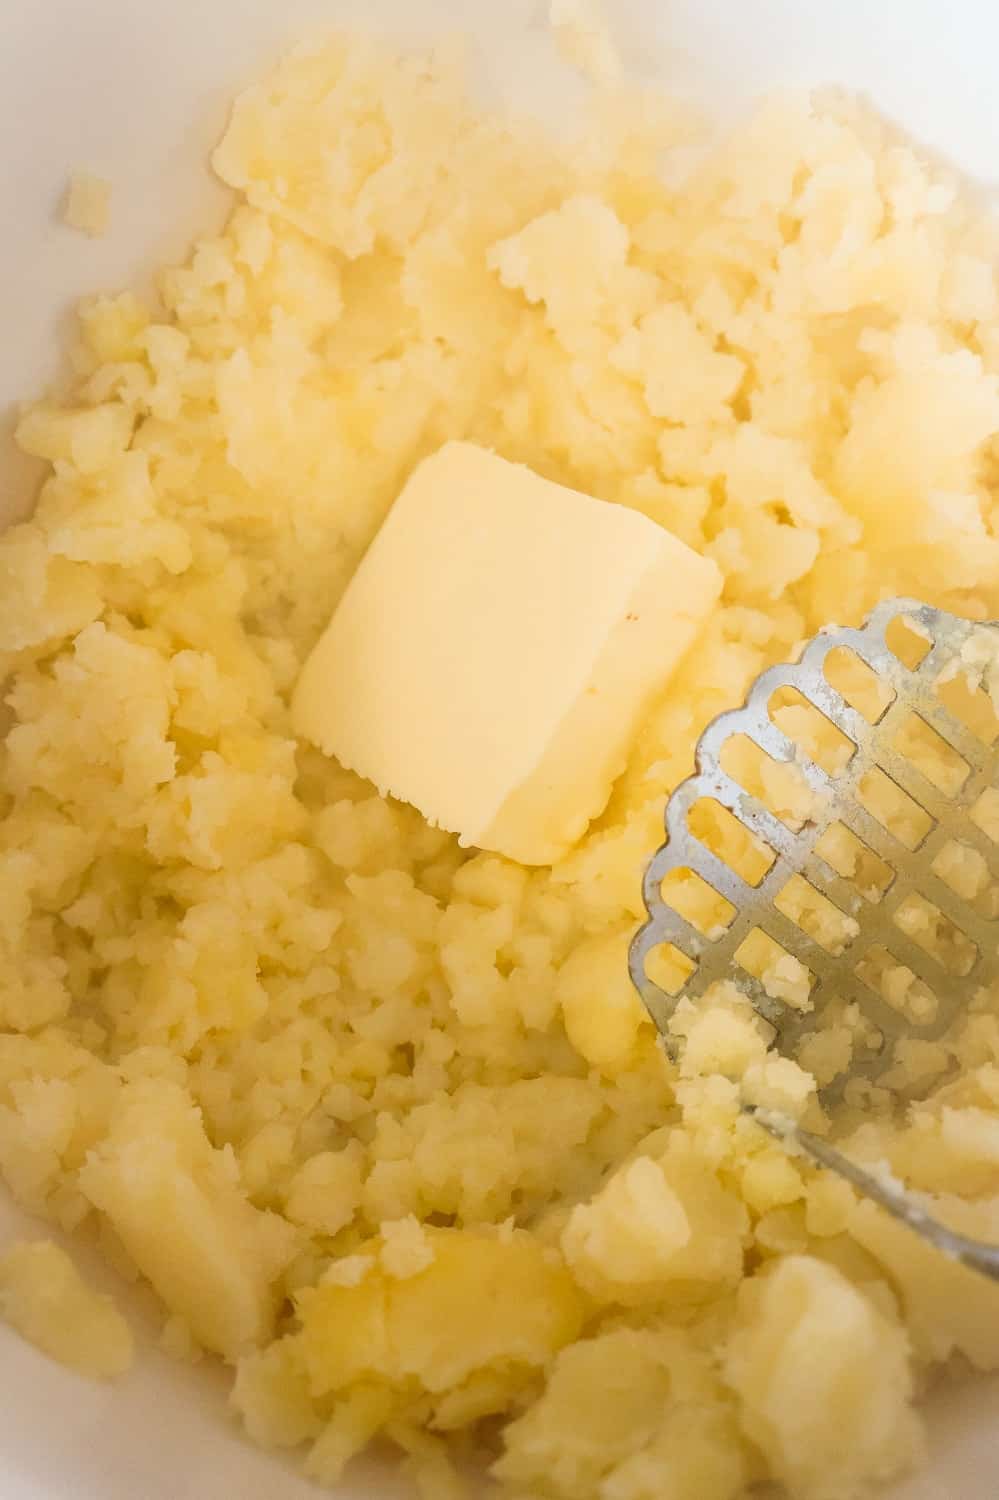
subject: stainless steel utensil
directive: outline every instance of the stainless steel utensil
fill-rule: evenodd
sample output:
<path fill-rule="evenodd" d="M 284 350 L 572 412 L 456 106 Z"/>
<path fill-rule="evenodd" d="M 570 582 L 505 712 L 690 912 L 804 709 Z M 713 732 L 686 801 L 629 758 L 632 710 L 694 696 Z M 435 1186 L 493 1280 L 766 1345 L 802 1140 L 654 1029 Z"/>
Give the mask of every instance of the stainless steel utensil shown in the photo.
<path fill-rule="evenodd" d="M 999 846 L 984 829 L 979 802 L 999 769 L 990 733 L 946 707 L 940 692 L 959 675 L 975 671 L 993 632 L 999 654 L 999 625 L 977 625 L 910 599 L 882 602 L 859 629 L 827 628 L 807 645 L 797 663 L 771 668 L 756 680 L 743 707 L 719 716 L 703 733 L 696 749 L 696 773 L 674 790 L 665 812 L 667 839 L 648 864 L 643 887 L 648 918 L 630 948 L 630 975 L 673 1057 L 678 1051 L 669 1024 L 681 997 L 697 998 L 718 980 L 732 980 L 773 1028 L 778 1049 L 790 1057 L 819 1028 L 829 1005 L 853 1004 L 863 1037 L 848 1068 L 820 1092 L 820 1099 L 831 1113 L 856 1078 L 879 1081 L 900 1039 L 943 1037 L 977 991 L 999 980 L 999 918 L 945 878 L 947 849 L 966 849 L 999 886 Z M 840 1175 L 948 1256 L 999 1280 L 999 1247 L 958 1234 L 934 1218 L 905 1187 L 848 1159 L 831 1141 L 748 1104 L 763 1129 Z M 723 753 L 735 736 L 744 736 L 775 763 L 794 766 L 809 791 L 809 811 L 800 827 L 791 827 L 722 768 Z M 752 885 L 690 830 L 689 813 L 703 798 L 714 800 L 750 832 L 772 863 L 758 884 Z M 825 770 L 774 722 L 772 698 L 782 690 L 821 714 L 853 747 L 844 766 Z M 756 929 L 805 966 L 813 980 L 807 1013 L 794 1008 L 741 964 L 743 941 Z M 843 915 L 845 938 L 832 953 L 775 904 L 793 877 L 801 877 Z M 729 926 L 704 933 L 670 904 L 662 882 L 673 871 L 691 871 L 735 908 Z M 832 652 L 848 652 L 874 672 L 883 691 L 877 710 L 865 717 L 831 681 Z M 832 829 L 883 861 L 888 879 L 862 889 L 830 862 L 823 837 Z M 665 943 L 685 956 L 694 969 L 676 993 L 669 994 L 649 977 L 650 956 Z M 898 745 L 910 731 L 927 736 L 947 752 L 952 776 L 935 779 Z M 887 790 L 926 824 L 915 836 L 877 807 L 870 789 L 887 776 Z M 888 964 L 910 976 L 908 1013 L 880 989 L 876 975 Z M 923 656 L 888 644 L 899 631 Z"/>

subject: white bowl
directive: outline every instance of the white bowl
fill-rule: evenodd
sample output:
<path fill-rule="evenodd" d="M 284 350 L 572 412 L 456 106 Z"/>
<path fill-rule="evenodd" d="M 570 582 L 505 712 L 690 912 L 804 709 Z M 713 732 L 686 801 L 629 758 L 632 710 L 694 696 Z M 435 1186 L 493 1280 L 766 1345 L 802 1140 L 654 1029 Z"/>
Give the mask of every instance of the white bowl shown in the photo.
<path fill-rule="evenodd" d="M 362 19 L 401 39 L 419 41 L 461 27 L 472 36 L 484 86 L 517 108 L 542 108 L 554 118 L 578 97 L 578 88 L 555 61 L 538 0 L 198 0 L 87 0 L 0 0 L 0 177 L 3 337 L 0 341 L 0 523 L 24 508 L 30 496 L 30 469 L 9 455 L 9 403 L 52 379 L 67 308 L 78 294 L 141 282 L 153 267 L 182 252 L 192 234 L 220 218 L 226 201 L 207 173 L 206 156 L 223 123 L 227 98 L 282 44 L 322 22 Z M 628 65 L 732 113 L 772 86 L 836 82 L 861 90 L 918 137 L 986 179 L 999 165 L 999 108 L 994 97 L 999 8 L 988 0 L 636 0 L 609 0 Z M 131 1378 L 114 1390 L 89 1384 L 60 1369 L 0 1328 L 0 1441 L 3 1500 L 297 1500 L 318 1492 L 288 1468 L 245 1444 L 226 1417 L 223 1379 L 209 1368 L 184 1369 L 150 1350 Z M 892 1500 L 992 1500 L 999 1490 L 999 1383 L 976 1382 L 939 1391 L 929 1404 L 934 1458 L 928 1471 L 895 1491 Z M 88 241 L 60 226 L 56 210 L 70 170 L 81 166 L 106 176 L 114 185 L 113 230 L 106 240 Z M 344 1500 L 401 1493 L 384 1475 L 371 1473 L 342 1488 Z M 0 1200 L 0 1243 L 25 1221 Z M 135 1320 L 154 1324 L 138 1299 Z"/>

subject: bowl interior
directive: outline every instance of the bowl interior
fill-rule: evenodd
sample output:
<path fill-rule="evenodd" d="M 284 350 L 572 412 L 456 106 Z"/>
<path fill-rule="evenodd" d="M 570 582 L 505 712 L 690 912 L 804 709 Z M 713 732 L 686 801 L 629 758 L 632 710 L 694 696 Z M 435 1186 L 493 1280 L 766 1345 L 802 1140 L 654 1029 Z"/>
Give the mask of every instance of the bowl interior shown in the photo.
<path fill-rule="evenodd" d="M 14 456 L 9 439 L 14 400 L 37 392 L 55 377 L 69 307 L 77 295 L 144 283 L 153 268 L 181 255 L 193 234 L 220 221 L 226 201 L 207 170 L 206 155 L 221 129 L 229 96 L 283 43 L 323 23 L 362 22 L 405 41 L 431 41 L 464 29 L 481 88 L 513 108 L 546 114 L 556 125 L 577 103 L 581 86 L 556 62 L 540 0 L 465 0 L 353 0 L 174 0 L 170 6 L 137 6 L 130 0 L 9 0 L 0 9 L 0 195 L 7 210 L 0 260 L 7 293 L 0 356 L 0 524 L 22 513 L 31 499 L 32 469 Z M 999 12 L 990 0 L 951 0 L 943 26 L 939 0 L 840 0 L 835 6 L 815 0 L 614 0 L 615 26 L 630 68 L 733 115 L 767 89 L 835 82 L 860 90 L 917 136 L 985 180 L 994 175 L 999 157 L 999 113 L 993 95 Z M 1 1327 L 5 1500 L 204 1500 L 205 1495 L 239 1495 L 242 1500 L 295 1500 L 317 1491 L 278 1461 L 252 1451 L 226 1419 L 223 1378 L 206 1366 L 184 1369 L 150 1348 L 133 1376 L 115 1391 L 91 1385 L 55 1367 Z M 978 1382 L 939 1391 L 929 1403 L 935 1455 L 929 1471 L 894 1492 L 897 1500 L 993 1500 L 999 1475 L 993 1428 L 999 1417 L 999 1383 Z M 87 167 L 113 181 L 112 230 L 106 240 L 88 241 L 58 224 L 58 205 L 69 173 Z M 372 1468 L 341 1490 L 345 1500 L 402 1493 L 384 1473 Z M 2 1200 L 0 1243 L 26 1222 Z M 138 1295 L 131 1300 L 137 1323 L 154 1330 L 149 1310 Z"/>

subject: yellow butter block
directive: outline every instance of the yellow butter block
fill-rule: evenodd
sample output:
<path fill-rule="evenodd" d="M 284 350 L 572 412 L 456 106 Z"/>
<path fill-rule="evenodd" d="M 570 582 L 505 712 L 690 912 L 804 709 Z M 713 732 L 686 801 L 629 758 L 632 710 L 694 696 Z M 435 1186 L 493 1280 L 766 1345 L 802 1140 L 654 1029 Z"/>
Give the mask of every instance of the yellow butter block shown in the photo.
<path fill-rule="evenodd" d="M 469 845 L 497 851 L 526 864 L 551 864 L 568 850 L 603 809 L 644 710 L 666 682 L 720 595 L 721 575 L 713 564 L 640 513 L 575 492 L 469 443 L 452 442 L 420 465 L 404 488 L 304 668 L 292 702 L 296 732 Z"/>

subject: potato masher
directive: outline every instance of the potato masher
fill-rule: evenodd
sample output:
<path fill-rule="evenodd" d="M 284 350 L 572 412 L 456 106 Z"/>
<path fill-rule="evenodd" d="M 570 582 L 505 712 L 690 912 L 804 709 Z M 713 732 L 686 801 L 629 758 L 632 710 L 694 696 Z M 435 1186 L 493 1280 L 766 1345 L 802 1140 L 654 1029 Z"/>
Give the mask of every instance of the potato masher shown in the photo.
<path fill-rule="evenodd" d="M 948 851 L 963 850 L 988 877 L 989 895 L 999 880 L 999 846 L 988 833 L 982 811 L 999 767 L 999 721 L 956 711 L 946 685 L 965 680 L 970 704 L 993 652 L 999 662 L 999 625 L 979 625 L 910 599 L 893 599 L 878 605 L 860 628 L 826 628 L 807 644 L 796 663 L 773 667 L 757 677 L 742 707 L 719 715 L 704 731 L 695 750 L 695 773 L 673 791 L 664 814 L 667 838 L 648 864 L 642 887 L 648 918 L 630 946 L 630 975 L 674 1060 L 679 1046 L 669 1026 L 681 998 L 697 999 L 716 981 L 730 979 L 774 1030 L 778 1051 L 793 1058 L 804 1040 L 814 1036 L 829 1005 L 850 1006 L 862 1039 L 847 1067 L 820 1090 L 819 1099 L 830 1110 L 860 1078 L 876 1085 L 900 1039 L 942 1037 L 978 991 L 999 981 L 999 914 L 946 879 Z M 850 1160 L 827 1139 L 749 1103 L 744 1106 L 770 1134 L 838 1174 L 953 1259 L 999 1280 L 999 1247 L 956 1233 L 931 1215 L 915 1195 L 888 1175 Z M 725 752 L 737 737 L 778 766 L 793 767 L 807 790 L 807 813 L 795 828 L 722 767 Z M 690 828 L 690 811 L 705 799 L 721 805 L 771 863 L 755 884 L 710 849 Z M 812 984 L 804 1011 L 744 966 L 747 938 L 753 933 L 805 966 Z M 840 764 L 824 766 L 779 727 L 774 717 L 774 696 L 816 713 L 846 741 Z M 781 895 L 796 876 L 833 906 L 842 920 L 841 937 L 832 952 L 780 908 Z M 704 931 L 669 902 L 670 872 L 692 872 L 734 911 L 730 921 Z M 833 685 L 835 653 L 846 653 L 878 690 L 877 705 L 860 712 L 857 695 Z M 852 841 L 885 871 L 885 879 L 859 887 L 831 851 L 836 839 Z M 934 775 L 898 746 L 916 730 L 940 746 L 949 776 Z M 650 959 L 665 947 L 691 970 L 670 993 L 649 975 Z M 887 816 L 874 794 L 878 786 L 913 815 L 908 822 Z M 878 975 L 906 974 L 905 1003 L 879 986 Z"/>

